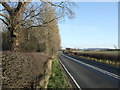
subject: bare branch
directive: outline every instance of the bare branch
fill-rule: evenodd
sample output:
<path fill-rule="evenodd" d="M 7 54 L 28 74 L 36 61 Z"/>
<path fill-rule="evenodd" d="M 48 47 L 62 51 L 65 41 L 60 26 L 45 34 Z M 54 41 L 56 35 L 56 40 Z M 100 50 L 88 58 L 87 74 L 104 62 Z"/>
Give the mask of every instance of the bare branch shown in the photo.
<path fill-rule="evenodd" d="M 25 7 L 31 2 L 23 2 L 21 3 L 22 5 L 17 12 L 17 14 L 18 14 L 22 13 L 25 9 Z"/>
<path fill-rule="evenodd" d="M 1 11 L 0 9 L 0 12 L 3 11 L 7 10 L 6 9 L 2 9 Z"/>
<path fill-rule="evenodd" d="M 5 2 L 0 2 L 8 12 L 10 15 L 11 13 L 11 9 L 9 5 Z"/>
<path fill-rule="evenodd" d="M 0 18 L 0 20 L 8 26 L 8 24 L 4 19 Z"/>
<path fill-rule="evenodd" d="M 22 2 L 18 2 L 18 5 L 16 9 L 15 8 L 15 12 L 18 12 L 20 9 L 22 5 Z"/>
<path fill-rule="evenodd" d="M 10 19 L 7 15 L 0 13 L 0 17 L 1 16 L 8 20 Z"/>
<path fill-rule="evenodd" d="M 26 15 L 24 19 L 25 21 L 27 18 L 28 17 L 39 8 L 41 7 L 39 5 L 35 10 L 31 10 L 27 16 L 27 13 L 25 13 Z M 37 16 L 36 14 L 35 16 Z M 34 17 L 33 15 L 32 17 Z M 39 12 L 39 14 L 40 14 L 40 13 Z"/>
<path fill-rule="evenodd" d="M 47 26 L 41 25 L 36 25 L 38 26 L 32 25 L 27 28 L 28 29 L 38 27 L 45 27 Z"/>
<path fill-rule="evenodd" d="M 32 25 L 27 28 L 28 29 L 38 27 L 46 27 L 47 24 L 55 20 L 57 20 L 63 16 L 59 16 L 59 17 L 51 19 L 51 20 L 44 22 L 41 24 L 34 26 L 36 25 Z"/>
<path fill-rule="evenodd" d="M 64 8 L 62 5 L 63 2 L 61 2 L 61 3 L 57 5 L 58 4 L 54 4 L 51 2 L 47 2 L 53 6 L 55 6 L 59 7 Z"/>

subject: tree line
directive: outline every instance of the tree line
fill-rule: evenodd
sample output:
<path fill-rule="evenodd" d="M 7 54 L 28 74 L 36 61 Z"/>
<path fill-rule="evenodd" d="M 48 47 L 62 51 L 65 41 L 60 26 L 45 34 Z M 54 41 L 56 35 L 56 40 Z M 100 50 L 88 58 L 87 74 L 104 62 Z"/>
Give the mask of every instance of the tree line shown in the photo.
<path fill-rule="evenodd" d="M 19 2 L 0 2 L 2 8 L 0 11 L 0 19 L 2 22 L 4 26 L 2 26 L 3 28 L 2 36 L 3 40 L 2 47 L 3 50 L 20 51 L 29 52 L 44 52 L 48 54 L 53 54 L 57 52 L 60 48 L 60 38 L 58 25 L 58 21 L 62 19 L 63 17 L 68 16 L 69 18 L 73 18 L 74 14 L 70 8 L 73 4 L 71 4 L 67 2 L 55 2 L 57 3 L 49 2 L 45 2 L 41 0 L 40 2 L 24 2 L 23 0 L 19 0 Z"/>

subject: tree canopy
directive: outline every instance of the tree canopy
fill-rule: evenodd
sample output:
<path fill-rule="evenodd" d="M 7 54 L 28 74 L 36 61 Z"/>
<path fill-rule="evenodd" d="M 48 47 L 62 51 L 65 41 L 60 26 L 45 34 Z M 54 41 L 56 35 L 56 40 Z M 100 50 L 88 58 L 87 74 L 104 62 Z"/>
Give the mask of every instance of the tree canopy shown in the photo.
<path fill-rule="evenodd" d="M 17 1 L 19 2 L 0 2 L 1 6 L 2 4 L 2 8 L 0 11 L 0 20 L 4 23 L 5 29 L 7 29 L 9 30 L 5 33 L 3 33 L 3 45 L 4 50 L 9 49 L 16 51 L 34 51 L 45 52 L 49 54 L 52 54 L 56 52 L 60 49 L 60 38 L 58 25 L 58 21 L 67 16 L 67 17 L 72 18 L 74 17 L 74 13 L 71 8 L 74 4 L 75 3 L 63 2 L 50 2 L 48 1 L 46 2 L 42 0 L 39 1 L 41 2 L 34 2 L 28 1 L 30 2 L 25 2 L 22 0 Z M 9 44 L 10 48 L 4 48 L 9 46 L 5 46 Z"/>

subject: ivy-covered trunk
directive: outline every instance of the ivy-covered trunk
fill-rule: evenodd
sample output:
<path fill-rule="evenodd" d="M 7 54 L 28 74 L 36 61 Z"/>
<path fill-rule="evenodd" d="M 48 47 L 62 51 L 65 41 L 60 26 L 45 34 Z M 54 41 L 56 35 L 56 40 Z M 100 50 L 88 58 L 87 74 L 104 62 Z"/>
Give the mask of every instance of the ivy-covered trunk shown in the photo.
<path fill-rule="evenodd" d="M 12 51 L 19 51 L 18 45 L 19 47 L 19 42 L 18 37 L 19 39 L 18 35 L 19 37 L 19 33 L 14 31 L 13 28 L 10 32 L 11 36 L 11 40 L 12 48 L 11 46 Z"/>
<path fill-rule="evenodd" d="M 4 14 L 0 13 L 0 17 L 1 16 L 5 18 L 5 20 L 1 18 L 0 18 L 4 23 L 4 25 L 5 23 L 7 27 L 10 32 L 11 40 L 12 47 L 10 48 L 14 51 L 19 51 L 19 47 L 18 49 L 19 43 L 19 39 L 18 41 L 19 35 L 19 31 L 21 27 L 22 18 L 23 18 L 24 11 L 26 8 L 26 6 L 31 2 L 24 2 L 23 0 L 19 0 L 19 2 L 15 5 L 17 6 L 13 8 L 12 3 L 2 2 L 0 2 L 0 3 L 4 8 L 6 10 L 7 14 L 6 13 Z"/>
<path fill-rule="evenodd" d="M 10 27 L 8 28 L 10 32 L 11 36 L 12 50 L 15 51 L 19 51 L 19 47 L 18 49 L 19 43 L 19 39 L 18 41 L 20 34 L 21 33 L 19 33 L 21 29 L 20 30 L 21 27 L 19 23 L 20 23 L 22 16 L 22 14 L 16 16 L 14 15 L 12 15 L 10 22 Z"/>

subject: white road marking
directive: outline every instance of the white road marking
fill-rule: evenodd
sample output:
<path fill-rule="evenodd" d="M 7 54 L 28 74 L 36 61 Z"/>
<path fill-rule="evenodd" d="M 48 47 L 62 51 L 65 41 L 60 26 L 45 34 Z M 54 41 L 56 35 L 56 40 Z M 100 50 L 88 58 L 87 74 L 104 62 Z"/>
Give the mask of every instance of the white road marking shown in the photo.
<path fill-rule="evenodd" d="M 62 53 L 62 55 L 77 62 L 87 66 L 101 72 L 115 78 L 120 80 L 120 76 L 113 73 L 107 71 L 99 68 L 91 65 L 89 64 L 87 64 L 81 61 L 79 61 L 73 58 L 66 55 Z"/>
<path fill-rule="evenodd" d="M 61 61 L 59 58 L 59 60 L 60 62 L 63 67 L 67 73 L 71 78 L 76 85 L 78 89 L 79 88 L 81 90 L 82 90 L 78 83 L 76 81 L 67 69 Z"/>

